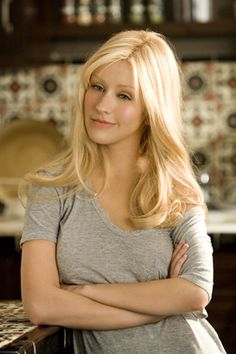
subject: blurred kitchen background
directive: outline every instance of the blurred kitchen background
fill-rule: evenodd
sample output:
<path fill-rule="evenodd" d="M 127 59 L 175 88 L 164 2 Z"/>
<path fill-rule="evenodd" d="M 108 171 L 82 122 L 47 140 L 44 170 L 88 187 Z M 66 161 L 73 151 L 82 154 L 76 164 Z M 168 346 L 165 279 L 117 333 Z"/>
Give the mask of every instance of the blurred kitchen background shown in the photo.
<path fill-rule="evenodd" d="M 184 106 L 183 114 L 185 135 L 198 180 L 202 187 L 209 207 L 208 230 L 214 246 L 215 280 L 215 289 L 212 301 L 208 307 L 209 319 L 219 334 L 229 354 L 236 353 L 236 160 L 236 0 L 230 0 L 52 0 L 0 0 L 0 214 L 0 299 L 20 299 L 20 255 L 19 244 L 24 210 L 17 200 L 17 186 L 23 174 L 61 150 L 65 144 L 75 99 L 75 88 L 80 76 L 80 69 L 87 57 L 106 39 L 113 33 L 124 29 L 147 28 L 164 34 L 174 45 L 181 62 L 183 72 Z"/>

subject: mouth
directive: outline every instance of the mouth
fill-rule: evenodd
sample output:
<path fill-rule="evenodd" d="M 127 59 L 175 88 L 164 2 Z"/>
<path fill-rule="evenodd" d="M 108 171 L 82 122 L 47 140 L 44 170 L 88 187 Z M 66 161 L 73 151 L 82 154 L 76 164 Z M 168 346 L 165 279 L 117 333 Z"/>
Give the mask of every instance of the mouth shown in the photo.
<path fill-rule="evenodd" d="M 99 126 L 104 126 L 111 127 L 116 125 L 115 123 L 101 119 L 91 118 L 93 119 L 91 119 L 93 123 Z"/>

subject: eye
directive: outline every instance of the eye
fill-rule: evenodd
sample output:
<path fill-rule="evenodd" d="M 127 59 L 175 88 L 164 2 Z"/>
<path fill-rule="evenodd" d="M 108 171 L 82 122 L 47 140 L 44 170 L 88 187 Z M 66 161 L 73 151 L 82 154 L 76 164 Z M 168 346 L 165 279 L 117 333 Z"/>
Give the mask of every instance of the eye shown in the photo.
<path fill-rule="evenodd" d="M 91 84 L 91 86 L 94 90 L 99 91 L 103 91 L 104 89 L 102 85 L 98 84 Z"/>
<path fill-rule="evenodd" d="M 120 98 L 123 100 L 131 100 L 131 97 L 128 95 L 124 93 L 120 93 L 119 95 L 119 99 Z"/>

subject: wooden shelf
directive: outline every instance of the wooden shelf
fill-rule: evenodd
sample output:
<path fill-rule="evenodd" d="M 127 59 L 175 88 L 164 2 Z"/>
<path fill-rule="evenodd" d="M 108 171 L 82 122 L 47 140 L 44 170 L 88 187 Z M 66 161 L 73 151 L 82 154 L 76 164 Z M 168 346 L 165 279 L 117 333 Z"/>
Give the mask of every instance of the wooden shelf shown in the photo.
<path fill-rule="evenodd" d="M 36 25 L 31 28 L 28 34 L 29 38 L 44 39 L 51 39 L 55 40 L 64 39 L 73 39 L 77 38 L 84 39 L 106 39 L 112 34 L 123 30 L 134 29 L 149 29 L 163 34 L 172 38 L 191 38 L 214 37 L 234 37 L 236 34 L 236 20 L 221 20 L 207 23 L 187 22 L 164 22 L 158 25 L 154 25 L 149 23 L 138 25 L 126 23 L 118 25 L 114 25 L 110 24 L 85 26 L 73 25 L 53 24 L 42 26 Z"/>

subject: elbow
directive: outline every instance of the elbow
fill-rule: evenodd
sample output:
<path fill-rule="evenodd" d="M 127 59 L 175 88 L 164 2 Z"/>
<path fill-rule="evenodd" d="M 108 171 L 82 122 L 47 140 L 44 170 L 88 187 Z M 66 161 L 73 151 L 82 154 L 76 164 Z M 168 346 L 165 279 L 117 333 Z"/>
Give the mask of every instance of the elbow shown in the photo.
<path fill-rule="evenodd" d="M 194 293 L 193 297 L 191 298 L 193 299 L 192 304 L 192 311 L 203 311 L 206 306 L 207 306 L 209 302 L 209 298 L 207 292 L 203 289 L 199 287 L 198 288 Z"/>
<path fill-rule="evenodd" d="M 41 312 L 38 308 L 34 308 L 29 314 L 29 318 L 32 323 L 33 324 L 38 326 L 39 325 L 49 325 L 49 322 L 48 322 L 46 317 L 42 311 Z"/>
<path fill-rule="evenodd" d="M 46 305 L 43 301 L 39 300 L 33 300 L 31 301 L 23 302 L 24 306 L 24 309 L 27 316 L 31 323 L 35 325 L 50 325 L 49 312 Z"/>

